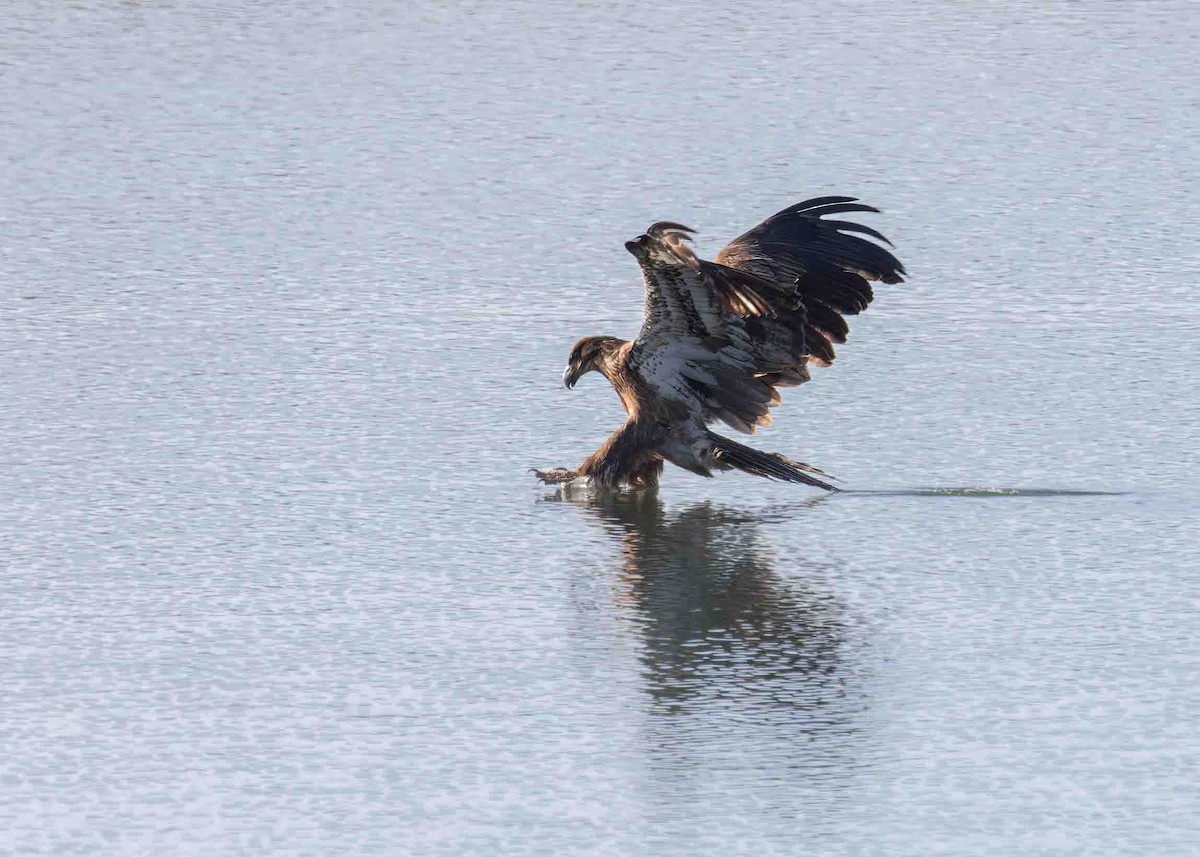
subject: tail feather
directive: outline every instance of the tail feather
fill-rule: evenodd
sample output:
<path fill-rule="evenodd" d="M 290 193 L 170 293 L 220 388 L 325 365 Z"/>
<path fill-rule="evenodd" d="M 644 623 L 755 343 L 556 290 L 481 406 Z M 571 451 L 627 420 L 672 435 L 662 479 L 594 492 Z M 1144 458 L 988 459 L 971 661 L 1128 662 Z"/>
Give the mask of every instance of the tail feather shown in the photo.
<path fill-rule="evenodd" d="M 707 435 L 713 446 L 713 455 L 719 461 L 729 466 L 757 476 L 789 482 L 806 484 L 832 492 L 840 489 L 811 474 L 817 474 L 832 478 L 815 467 L 791 460 L 779 454 L 762 452 L 709 431 Z"/>

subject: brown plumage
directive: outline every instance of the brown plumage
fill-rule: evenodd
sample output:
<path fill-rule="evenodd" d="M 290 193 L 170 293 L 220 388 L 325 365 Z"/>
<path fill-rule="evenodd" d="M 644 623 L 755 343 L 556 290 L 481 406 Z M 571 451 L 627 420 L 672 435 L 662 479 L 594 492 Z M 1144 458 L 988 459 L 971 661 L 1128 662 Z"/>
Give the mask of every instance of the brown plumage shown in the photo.
<path fill-rule="evenodd" d="M 874 298 L 870 282 L 900 283 L 906 271 L 890 251 L 858 234 L 890 243 L 874 229 L 852 222 L 822 219 L 829 214 L 878 211 L 849 197 L 821 197 L 786 208 L 727 245 L 711 262 L 699 259 L 688 244 L 693 230 L 672 222 L 658 222 L 625 246 L 638 259 L 646 285 L 645 321 L 633 342 L 603 336 L 582 338 L 574 345 L 562 380 L 570 388 L 587 372 L 598 371 L 613 385 L 627 413 L 627 422 L 575 470 L 534 471 L 543 482 L 558 483 L 584 477 L 601 487 L 656 485 L 664 460 L 704 476 L 728 469 L 835 490 L 815 468 L 739 444 L 707 429 L 719 420 L 746 434 L 771 423 L 770 409 L 782 400 L 777 388 L 798 385 L 809 379 L 808 364 L 827 365 L 834 359 L 834 344 L 845 342 L 848 329 L 844 316 L 860 313 Z"/>

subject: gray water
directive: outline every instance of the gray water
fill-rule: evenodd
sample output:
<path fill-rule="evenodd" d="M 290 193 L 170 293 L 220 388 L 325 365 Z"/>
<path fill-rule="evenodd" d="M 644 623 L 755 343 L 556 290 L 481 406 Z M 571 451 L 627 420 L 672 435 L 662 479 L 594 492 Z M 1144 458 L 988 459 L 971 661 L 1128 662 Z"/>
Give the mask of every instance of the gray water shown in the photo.
<path fill-rule="evenodd" d="M 1200 162 L 1200 20 L 1193 3 L 754 3 L 720 4 L 225 4 L 16 2 L 0 17 L 0 554 L 0 852 L 25 854 L 1186 855 L 1200 854 L 1200 401 L 1196 163 Z M 850 193 L 876 205 L 912 280 L 879 292 L 831 367 L 785 397 L 774 426 L 750 442 L 820 465 L 850 490 L 834 496 L 734 475 L 709 481 L 669 472 L 657 497 L 566 495 L 534 484 L 526 468 L 577 465 L 623 418 L 614 394 L 594 375 L 570 393 L 558 381 L 571 341 L 586 333 L 634 335 L 641 318 L 641 279 L 621 243 L 661 218 L 696 226 L 703 256 L 770 213 L 807 196 Z"/>

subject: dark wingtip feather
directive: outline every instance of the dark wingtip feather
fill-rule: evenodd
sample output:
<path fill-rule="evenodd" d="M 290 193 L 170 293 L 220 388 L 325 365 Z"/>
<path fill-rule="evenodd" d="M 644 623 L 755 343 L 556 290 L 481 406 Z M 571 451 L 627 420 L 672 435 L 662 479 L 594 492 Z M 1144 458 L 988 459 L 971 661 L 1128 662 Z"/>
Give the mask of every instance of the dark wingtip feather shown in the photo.
<path fill-rule="evenodd" d="M 850 203 L 857 202 L 857 198 L 837 195 L 838 196 L 826 196 L 807 199 L 790 207 L 784 211 L 794 212 L 798 212 L 825 205 L 839 203 Z"/>
<path fill-rule="evenodd" d="M 845 343 L 849 330 L 847 322 L 839 312 L 820 302 L 814 301 L 807 306 L 807 321 L 809 325 L 824 333 L 829 340 L 834 343 Z M 833 356 L 831 349 L 827 359 L 832 360 Z"/>
<path fill-rule="evenodd" d="M 832 214 L 855 212 L 881 213 L 879 209 L 862 203 L 855 202 L 853 203 L 840 203 L 821 206 L 817 208 L 807 210 L 804 213 L 810 216 L 819 217 Z"/>
<path fill-rule="evenodd" d="M 804 328 L 805 340 L 805 348 L 808 356 L 814 360 L 817 364 L 827 366 L 832 363 L 836 355 L 830 338 L 816 326 L 806 323 Z"/>
<path fill-rule="evenodd" d="M 892 242 L 888 239 L 880 232 L 868 226 L 849 221 L 831 220 L 824 221 L 824 223 L 840 231 L 844 231 L 855 232 L 868 235 L 881 241 L 890 246 L 894 246 Z"/>

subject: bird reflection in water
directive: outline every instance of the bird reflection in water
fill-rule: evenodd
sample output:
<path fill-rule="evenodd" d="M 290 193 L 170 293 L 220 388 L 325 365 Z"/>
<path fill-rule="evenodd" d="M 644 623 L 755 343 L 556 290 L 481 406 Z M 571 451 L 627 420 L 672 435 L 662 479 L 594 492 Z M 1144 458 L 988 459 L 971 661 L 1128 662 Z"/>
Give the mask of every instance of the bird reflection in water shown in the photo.
<path fill-rule="evenodd" d="M 574 503 L 596 517 L 622 542 L 618 602 L 642 630 L 644 674 L 654 713 L 669 717 L 714 711 L 741 721 L 786 723 L 791 734 L 850 728 L 857 705 L 853 671 L 843 662 L 847 627 L 834 594 L 825 584 L 830 567 L 799 558 L 788 560 L 786 576 L 781 575 L 759 531 L 762 524 L 793 521 L 824 500 L 823 496 L 778 512 L 741 512 L 708 502 L 697 503 L 668 516 L 656 492 L 557 493 L 551 499 Z"/>

